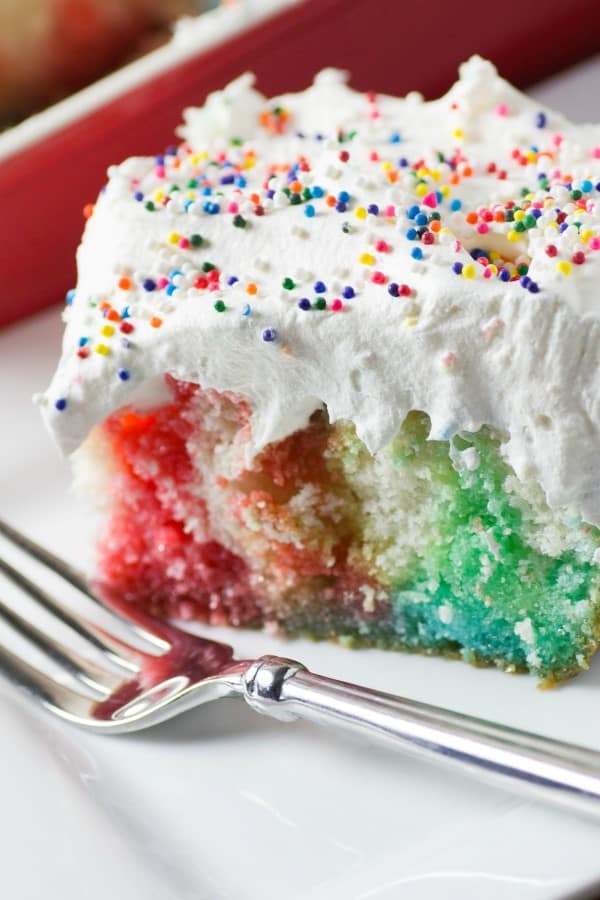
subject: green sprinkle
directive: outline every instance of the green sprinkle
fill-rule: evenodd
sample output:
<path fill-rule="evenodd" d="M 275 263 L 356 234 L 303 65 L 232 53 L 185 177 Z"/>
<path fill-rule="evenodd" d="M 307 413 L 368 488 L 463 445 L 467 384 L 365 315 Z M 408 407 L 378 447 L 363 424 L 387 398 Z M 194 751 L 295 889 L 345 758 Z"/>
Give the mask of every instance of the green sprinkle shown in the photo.
<path fill-rule="evenodd" d="M 243 142 L 242 138 L 236 137 L 231 139 L 231 145 L 234 146 L 241 146 Z"/>
<path fill-rule="evenodd" d="M 312 194 L 311 189 L 307 187 L 302 191 L 302 195 L 303 199 L 308 200 L 312 199 Z"/>
<path fill-rule="evenodd" d="M 529 229 L 537 226 L 537 220 L 534 215 L 528 214 L 523 221 L 525 226 Z"/>
<path fill-rule="evenodd" d="M 317 297 L 314 303 L 314 308 L 318 310 L 322 310 L 326 309 L 327 305 L 327 303 L 325 297 L 320 296 L 322 297 Z"/>
<path fill-rule="evenodd" d="M 577 200 L 581 198 L 583 193 L 579 190 L 573 190 L 570 195 L 573 200 Z"/>
<path fill-rule="evenodd" d="M 245 228 L 247 224 L 247 220 L 240 214 L 236 214 L 232 221 L 234 226 L 238 228 Z"/>
<path fill-rule="evenodd" d="M 514 230 L 517 232 L 523 232 L 526 230 L 526 226 L 524 222 L 523 221 L 519 221 L 514 225 Z"/>
<path fill-rule="evenodd" d="M 290 198 L 290 204 L 293 205 L 298 205 L 302 203 L 302 199 L 299 194 L 294 193 Z"/>
<path fill-rule="evenodd" d="M 192 234 L 189 238 L 190 244 L 194 247 L 201 247 L 204 243 L 204 238 L 199 234 Z"/>
<path fill-rule="evenodd" d="M 211 262 L 207 261 L 202 264 L 202 271 L 206 273 L 211 271 L 215 269 L 217 267 Z"/>
<path fill-rule="evenodd" d="M 214 310 L 220 313 L 225 311 L 226 310 L 226 306 L 223 300 L 217 300 L 214 304 Z"/>
<path fill-rule="evenodd" d="M 187 186 L 188 189 L 194 189 L 198 187 L 198 180 L 194 178 L 193 178 L 188 181 Z"/>
<path fill-rule="evenodd" d="M 153 201 L 149 201 L 145 203 L 145 209 L 149 211 L 153 211 L 155 210 L 155 206 Z"/>
<path fill-rule="evenodd" d="M 171 193 L 180 191 L 180 187 L 176 184 L 172 184 L 169 190 L 170 192 Z"/>
<path fill-rule="evenodd" d="M 297 286 L 296 285 L 292 278 L 288 277 L 285 277 L 282 283 L 282 287 L 287 290 L 291 290 L 295 288 Z"/>
<path fill-rule="evenodd" d="M 529 269 L 528 265 L 524 264 L 517 266 L 517 271 L 520 276 L 523 276 L 527 274 Z"/>

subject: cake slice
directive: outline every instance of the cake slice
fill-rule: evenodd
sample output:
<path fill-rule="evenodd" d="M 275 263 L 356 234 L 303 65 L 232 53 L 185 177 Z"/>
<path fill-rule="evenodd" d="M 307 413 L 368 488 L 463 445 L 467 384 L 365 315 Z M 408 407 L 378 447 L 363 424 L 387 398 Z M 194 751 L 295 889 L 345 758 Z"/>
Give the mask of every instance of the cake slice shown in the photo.
<path fill-rule="evenodd" d="M 438 653 L 558 680 L 587 667 L 600 638 L 600 405 L 598 294 L 600 283 L 600 127 L 575 126 L 511 88 L 488 62 L 473 57 L 448 95 L 434 102 L 353 92 L 340 72 L 324 70 L 306 92 L 266 100 L 246 75 L 186 114 L 180 143 L 154 159 L 134 158 L 113 169 L 88 222 L 78 256 L 78 285 L 68 294 L 63 358 L 49 389 L 40 399 L 45 419 L 63 450 L 73 454 L 77 482 L 92 490 L 106 511 L 98 549 L 98 577 L 113 592 L 153 613 L 381 647 Z"/>

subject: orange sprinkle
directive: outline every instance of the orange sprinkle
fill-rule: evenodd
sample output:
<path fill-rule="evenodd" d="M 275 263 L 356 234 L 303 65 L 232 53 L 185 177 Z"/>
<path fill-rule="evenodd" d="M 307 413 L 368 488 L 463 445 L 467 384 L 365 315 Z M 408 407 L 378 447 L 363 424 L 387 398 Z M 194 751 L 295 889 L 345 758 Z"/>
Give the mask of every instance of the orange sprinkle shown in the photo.
<path fill-rule="evenodd" d="M 110 309 L 111 305 L 107 300 L 103 300 L 99 305 L 99 309 L 102 311 L 106 309 Z"/>
<path fill-rule="evenodd" d="M 502 222 L 505 220 L 505 216 L 503 211 L 499 210 L 497 210 L 494 214 L 494 221 L 498 222 Z"/>
<path fill-rule="evenodd" d="M 397 170 L 393 170 L 387 173 L 387 179 L 392 183 L 396 183 L 398 180 L 399 175 Z"/>
<path fill-rule="evenodd" d="M 120 316 L 116 309 L 110 309 L 105 318 L 111 321 L 120 321 Z"/>
<path fill-rule="evenodd" d="M 260 203 L 260 196 L 256 193 L 252 193 L 250 196 L 250 201 L 255 205 Z"/>
<path fill-rule="evenodd" d="M 449 183 L 453 185 L 457 185 L 460 181 L 460 176 L 458 173 L 454 172 L 449 176 Z"/>
<path fill-rule="evenodd" d="M 89 219 L 93 215 L 95 208 L 95 204 L 89 203 L 84 206 L 83 210 L 83 214 L 85 219 Z"/>
<path fill-rule="evenodd" d="M 121 277 L 118 282 L 118 287 L 122 290 L 129 290 L 132 288 L 132 284 L 131 280 L 127 277 Z"/>
<path fill-rule="evenodd" d="M 289 189 L 294 193 L 299 193 L 301 192 L 303 188 L 302 184 L 298 181 L 292 181 L 289 185 Z"/>
<path fill-rule="evenodd" d="M 326 202 L 328 206 L 332 207 L 336 205 L 337 201 L 335 197 L 336 196 L 330 195 L 326 198 Z"/>
<path fill-rule="evenodd" d="M 466 215 L 466 219 L 467 223 L 472 224 L 476 224 L 478 220 L 478 215 L 474 212 L 470 212 Z"/>
<path fill-rule="evenodd" d="M 160 317 L 154 316 L 150 319 L 150 325 L 155 328 L 157 328 L 161 326 L 163 322 L 163 321 Z"/>
<path fill-rule="evenodd" d="M 246 292 L 249 294 L 254 295 L 257 293 L 257 285 L 254 283 L 249 283 L 246 288 Z"/>
<path fill-rule="evenodd" d="M 435 233 L 439 232 L 441 227 L 441 222 L 438 220 L 432 220 L 429 224 L 429 230 Z"/>
<path fill-rule="evenodd" d="M 468 166 L 464 166 L 461 171 L 462 176 L 465 177 L 469 177 L 473 175 L 473 171 L 472 167 Z"/>

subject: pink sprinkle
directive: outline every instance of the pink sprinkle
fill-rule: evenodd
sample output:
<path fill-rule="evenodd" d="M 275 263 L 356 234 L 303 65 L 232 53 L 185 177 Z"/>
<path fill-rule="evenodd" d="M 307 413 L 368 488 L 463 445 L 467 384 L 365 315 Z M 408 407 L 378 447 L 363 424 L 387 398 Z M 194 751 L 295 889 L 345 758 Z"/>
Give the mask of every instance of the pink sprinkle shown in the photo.
<path fill-rule="evenodd" d="M 486 267 L 483 274 L 484 274 L 484 278 L 488 279 L 492 277 L 493 273 L 492 269 L 488 266 L 489 267 Z"/>
<path fill-rule="evenodd" d="M 600 237 L 594 237 L 590 239 L 589 244 L 590 249 L 595 250 L 599 250 L 600 248 Z"/>
<path fill-rule="evenodd" d="M 164 166 L 161 165 L 156 167 L 156 176 L 159 178 L 165 178 L 166 176 L 166 171 Z"/>
<path fill-rule="evenodd" d="M 389 205 L 385 208 L 384 213 L 386 217 L 394 217 L 396 213 L 395 207 L 393 205 Z"/>
<path fill-rule="evenodd" d="M 454 353 L 448 352 L 442 357 L 442 361 L 445 366 L 449 368 L 453 368 L 455 366 L 457 359 Z"/>
<path fill-rule="evenodd" d="M 369 112 L 369 118 L 373 120 L 380 118 L 381 114 L 379 110 L 375 109 L 371 109 Z"/>
<path fill-rule="evenodd" d="M 437 197 L 435 192 L 430 192 L 423 197 L 422 202 L 425 205 L 431 208 L 437 208 Z"/>
<path fill-rule="evenodd" d="M 332 301 L 331 305 L 331 309 L 334 311 L 340 311 L 343 307 L 343 303 L 341 299 L 337 298 Z"/>
<path fill-rule="evenodd" d="M 553 137 L 553 141 L 554 145 L 558 147 L 562 143 L 563 139 L 562 135 L 557 134 Z"/>
<path fill-rule="evenodd" d="M 379 271 L 373 272 L 371 280 L 377 284 L 385 284 L 387 281 L 387 277 L 383 272 Z"/>
<path fill-rule="evenodd" d="M 596 159 L 600 159 L 600 146 L 593 148 L 591 152 L 591 156 Z"/>
<path fill-rule="evenodd" d="M 159 289 L 163 289 L 169 284 L 169 280 L 166 278 L 162 277 L 160 278 L 159 278 L 157 282 L 157 286 Z"/>
<path fill-rule="evenodd" d="M 500 116 L 504 117 L 508 116 L 510 112 L 509 108 L 506 104 L 502 103 L 496 107 L 496 113 Z"/>
<path fill-rule="evenodd" d="M 379 252 L 387 252 L 391 249 L 385 240 L 378 240 L 375 245 L 375 249 Z"/>
<path fill-rule="evenodd" d="M 238 203 L 234 202 L 230 202 L 227 207 L 227 212 L 232 213 L 238 213 L 239 209 L 239 207 Z"/>
<path fill-rule="evenodd" d="M 489 231 L 489 227 L 486 222 L 482 222 L 478 224 L 477 229 L 478 233 L 483 234 L 487 233 Z"/>
<path fill-rule="evenodd" d="M 178 241 L 178 246 L 182 249 L 188 249 L 190 245 L 190 243 L 188 239 L 184 237 L 183 237 Z"/>
<path fill-rule="evenodd" d="M 399 294 L 402 296 L 410 296 L 412 292 L 412 290 L 409 285 L 405 284 L 401 284 L 399 288 Z"/>
<path fill-rule="evenodd" d="M 214 281 L 210 283 L 209 282 L 208 289 L 209 291 L 213 291 L 220 290 L 220 286 L 218 282 Z"/>

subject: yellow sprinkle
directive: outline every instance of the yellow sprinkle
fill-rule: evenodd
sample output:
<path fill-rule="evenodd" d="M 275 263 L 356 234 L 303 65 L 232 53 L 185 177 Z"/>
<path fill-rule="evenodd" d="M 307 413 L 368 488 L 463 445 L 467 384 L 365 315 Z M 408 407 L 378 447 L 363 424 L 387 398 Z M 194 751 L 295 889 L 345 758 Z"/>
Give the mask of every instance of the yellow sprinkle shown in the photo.
<path fill-rule="evenodd" d="M 363 207 L 357 207 L 354 214 L 357 219 L 365 219 L 367 215 L 367 210 Z"/>
<path fill-rule="evenodd" d="M 475 266 L 471 264 L 468 264 L 463 266 L 461 275 L 466 278 L 470 279 L 474 278 L 476 274 L 476 270 Z"/>
<path fill-rule="evenodd" d="M 174 232 L 170 234 L 168 238 L 168 242 L 172 244 L 177 244 L 181 238 L 181 234 Z"/>
<path fill-rule="evenodd" d="M 566 276 L 570 274 L 572 267 L 571 262 L 564 260 L 558 262 L 556 266 L 557 270 Z"/>
<path fill-rule="evenodd" d="M 200 155 L 198 154 L 192 154 L 190 157 L 190 162 L 192 166 L 194 166 L 198 165 L 201 159 Z"/>
<path fill-rule="evenodd" d="M 489 254 L 489 259 L 493 261 L 499 258 L 500 258 L 500 254 L 498 251 L 494 251 L 492 250 Z"/>
<path fill-rule="evenodd" d="M 587 244 L 592 236 L 594 235 L 594 232 L 590 229 L 585 229 L 580 232 L 580 239 Z"/>
<path fill-rule="evenodd" d="M 195 200 L 196 198 L 196 192 L 191 190 L 187 192 L 187 197 L 190 199 Z"/>
<path fill-rule="evenodd" d="M 514 230 L 512 230 L 507 233 L 507 237 L 510 242 L 518 242 L 520 239 L 520 234 Z"/>
<path fill-rule="evenodd" d="M 415 316 L 408 316 L 405 320 L 405 325 L 408 327 L 413 327 L 417 324 L 418 320 L 419 319 Z"/>
<path fill-rule="evenodd" d="M 463 139 L 464 137 L 464 132 L 461 128 L 456 128 L 452 133 L 453 137 L 457 139 Z"/>
<path fill-rule="evenodd" d="M 491 264 L 486 268 L 491 271 L 493 275 L 499 274 L 498 273 L 498 268 L 496 265 L 492 264 Z"/>
<path fill-rule="evenodd" d="M 98 354 L 103 355 L 105 356 L 110 354 L 110 348 L 106 345 L 101 343 L 96 345 L 95 349 Z"/>
<path fill-rule="evenodd" d="M 415 194 L 420 197 L 425 195 L 425 194 L 429 193 L 429 185 L 422 183 L 416 186 L 415 190 Z"/>
<path fill-rule="evenodd" d="M 548 223 L 547 223 L 546 227 L 551 227 L 556 230 L 560 229 L 559 228 L 559 224 L 557 222 L 553 221 Z"/>
<path fill-rule="evenodd" d="M 382 163 L 382 169 L 384 172 L 388 172 L 392 170 L 393 166 L 393 164 L 389 161 L 385 161 L 383 162 Z"/>
<path fill-rule="evenodd" d="M 155 202 L 160 202 L 164 197 L 164 192 L 160 190 L 156 190 L 154 193 L 154 197 L 153 198 Z"/>
<path fill-rule="evenodd" d="M 433 180 L 437 182 L 441 178 L 439 170 L 431 170 L 430 175 Z"/>
<path fill-rule="evenodd" d="M 199 157 L 200 160 L 205 160 L 209 158 L 209 154 L 208 151 L 205 150 L 200 152 Z"/>
<path fill-rule="evenodd" d="M 526 159 L 531 163 L 536 162 L 537 160 L 537 155 L 538 154 L 533 151 L 529 150 L 525 154 Z"/>
<path fill-rule="evenodd" d="M 245 159 L 243 163 L 243 168 L 245 169 L 249 169 L 254 167 L 256 163 L 256 159 L 252 157 L 248 157 L 250 158 Z"/>
<path fill-rule="evenodd" d="M 451 189 L 449 185 L 448 185 L 443 184 L 439 189 L 443 196 L 446 197 L 450 195 L 451 193 Z"/>
<path fill-rule="evenodd" d="M 424 167 L 420 167 L 417 171 L 416 173 L 418 178 L 423 178 L 429 175 L 430 174 L 430 170 L 428 168 Z"/>
<path fill-rule="evenodd" d="M 440 229 L 439 234 L 447 234 L 451 233 L 449 228 L 446 226 L 445 226 Z"/>
<path fill-rule="evenodd" d="M 514 220 L 516 221 L 520 221 L 524 219 L 525 215 L 524 211 L 522 210 L 516 210 L 514 213 Z"/>
<path fill-rule="evenodd" d="M 374 265 L 375 261 L 375 257 L 371 254 L 366 252 L 361 254 L 359 258 L 359 262 L 364 265 L 370 265 L 368 266 Z"/>
<path fill-rule="evenodd" d="M 109 337 L 113 335 L 115 330 L 113 326 L 108 324 L 106 324 L 101 328 L 101 332 L 104 336 Z"/>

